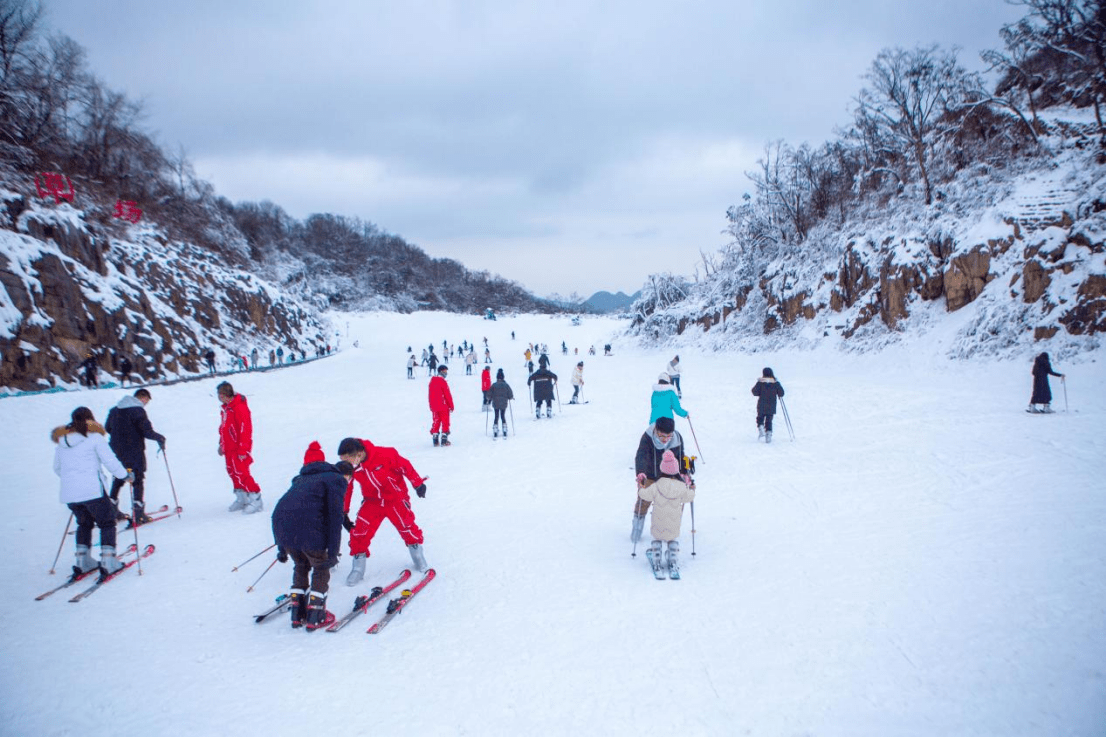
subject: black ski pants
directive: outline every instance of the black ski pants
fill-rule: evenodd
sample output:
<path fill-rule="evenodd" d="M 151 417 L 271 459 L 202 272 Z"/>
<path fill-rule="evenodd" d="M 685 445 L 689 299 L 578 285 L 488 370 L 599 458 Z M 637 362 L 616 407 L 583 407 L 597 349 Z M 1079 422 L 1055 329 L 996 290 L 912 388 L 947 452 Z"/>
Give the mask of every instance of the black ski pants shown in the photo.
<path fill-rule="evenodd" d="M 757 414 L 757 424 L 758 428 L 763 426 L 766 432 L 773 432 L 773 422 L 774 414 Z"/>
<path fill-rule="evenodd" d="M 494 415 L 493 424 L 499 424 L 501 420 L 504 426 L 506 427 L 507 418 L 506 417 L 506 408 L 494 408 Z"/>
<path fill-rule="evenodd" d="M 134 481 L 132 485 L 132 504 L 143 504 L 144 500 L 144 470 L 130 470 L 134 476 Z M 113 481 L 110 493 L 111 501 L 118 503 L 120 491 L 127 482 L 125 479 L 117 479 L 116 477 Z"/>
<path fill-rule="evenodd" d="M 68 503 L 68 507 L 73 513 L 78 525 L 76 533 L 76 545 L 91 546 L 91 536 L 93 527 L 100 527 L 100 546 L 116 547 L 116 508 L 110 499 L 104 495 L 95 499 L 77 503 Z"/>
<path fill-rule="evenodd" d="M 307 590 L 310 576 L 310 590 L 322 594 L 327 594 L 331 572 L 328 562 L 329 558 L 326 551 L 304 551 L 291 549 L 286 552 L 294 563 L 292 589 Z"/>

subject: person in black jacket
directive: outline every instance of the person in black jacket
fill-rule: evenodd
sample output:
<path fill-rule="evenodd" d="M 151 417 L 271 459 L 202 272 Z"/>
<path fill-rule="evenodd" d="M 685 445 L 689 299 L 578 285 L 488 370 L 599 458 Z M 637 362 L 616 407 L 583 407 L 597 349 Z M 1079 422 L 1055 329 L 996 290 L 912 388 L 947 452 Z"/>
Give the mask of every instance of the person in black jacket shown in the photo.
<path fill-rule="evenodd" d="M 647 427 L 640 441 L 635 457 L 635 471 L 638 490 L 648 487 L 662 476 L 661 465 L 664 452 L 671 450 L 679 462 L 681 476 L 689 473 L 688 461 L 684 454 L 684 446 L 682 436 L 675 429 L 675 421 L 670 417 L 660 417 L 654 424 Z M 635 504 L 631 536 L 631 541 L 636 543 L 640 538 L 644 523 L 645 515 L 650 505 L 649 501 L 642 499 L 635 494 Z"/>
<path fill-rule="evenodd" d="M 123 465 L 133 473 L 132 492 L 132 525 L 140 525 L 150 521 L 144 510 L 144 475 L 147 468 L 145 454 L 145 439 L 156 441 L 160 450 L 164 450 L 166 438 L 154 431 L 145 409 L 151 398 L 150 392 L 144 388 L 135 391 L 133 396 L 126 396 L 109 412 L 104 426 L 110 437 L 109 445 Z M 120 490 L 127 480 L 115 479 L 112 484 L 110 495 L 117 508 Z M 126 517 L 119 513 L 119 519 Z"/>
<path fill-rule="evenodd" d="M 291 627 L 305 625 L 311 630 L 327 625 L 333 616 L 325 608 L 331 569 L 338 561 L 341 532 L 344 522 L 344 499 L 348 481 L 337 466 L 326 462 L 325 455 L 317 441 L 312 441 L 305 454 L 303 466 L 290 487 L 274 508 L 272 519 L 273 535 L 278 548 L 277 558 L 283 563 L 291 558 L 294 564 L 291 594 Z"/>
<path fill-rule="evenodd" d="M 1063 379 L 1064 375 L 1055 372 L 1051 366 L 1048 352 L 1043 352 L 1035 358 L 1032 370 L 1033 380 L 1033 390 L 1029 407 L 1026 412 L 1037 413 L 1052 413 L 1050 406 L 1052 398 L 1048 376 L 1057 376 Z M 1043 406 L 1039 409 L 1037 405 Z"/>
<path fill-rule="evenodd" d="M 546 402 L 546 417 L 552 417 L 551 407 L 554 396 L 554 390 L 558 376 L 543 365 L 537 371 L 532 373 L 527 381 L 528 385 L 533 384 L 533 397 L 536 407 L 536 418 L 541 418 L 541 404 Z"/>
<path fill-rule="evenodd" d="M 132 365 L 130 361 L 127 357 L 124 356 L 119 359 L 120 385 L 122 388 L 130 378 L 129 376 L 132 371 Z"/>
<path fill-rule="evenodd" d="M 758 397 L 756 422 L 758 429 L 758 440 L 763 438 L 767 444 L 771 442 L 773 430 L 773 417 L 776 412 L 777 397 L 784 397 L 784 390 L 781 384 L 776 380 L 772 369 L 768 367 L 763 369 L 762 376 L 752 388 L 751 393 Z"/>

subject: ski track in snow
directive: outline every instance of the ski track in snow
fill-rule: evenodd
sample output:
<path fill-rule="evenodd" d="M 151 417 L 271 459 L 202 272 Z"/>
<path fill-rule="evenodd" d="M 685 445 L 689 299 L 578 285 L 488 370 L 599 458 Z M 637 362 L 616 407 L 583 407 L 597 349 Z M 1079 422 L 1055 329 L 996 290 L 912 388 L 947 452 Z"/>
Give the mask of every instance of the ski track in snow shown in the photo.
<path fill-rule="evenodd" d="M 736 734 L 1102 734 L 1106 728 L 1105 463 L 1106 372 L 1098 355 L 1066 367 L 1072 412 L 1036 417 L 1023 412 L 1031 387 L 1030 364 L 918 359 L 918 346 L 864 357 L 825 350 L 746 355 L 680 349 L 684 398 L 705 457 L 699 464 L 694 558 L 689 513 L 683 519 L 681 582 L 654 582 L 641 544 L 631 559 L 632 455 L 648 418 L 650 386 L 676 350 L 642 349 L 615 337 L 623 324 L 608 319 L 524 316 L 489 322 L 464 315 L 350 315 L 352 349 L 325 360 L 275 372 L 231 378 L 254 412 L 256 475 L 264 492 L 266 512 L 251 517 L 225 512 L 233 497 L 217 449 L 216 379 L 152 388 L 151 421 L 164 435 L 184 516 L 139 529 L 139 542 L 157 544 L 157 554 L 78 605 L 60 593 L 41 603 L 32 598 L 59 582 L 73 558 L 69 539 L 54 577 L 46 575 L 68 513 L 58 501 L 49 431 L 83 403 L 102 421 L 123 390 L 100 390 L 0 400 L 8 513 L 0 523 L 0 567 L 10 600 L 0 615 L 0 643 L 7 662 L 0 700 L 4 735 L 583 734 L 699 735 Z M 429 479 L 426 499 L 411 498 L 437 578 L 377 637 L 364 632 L 384 611 L 383 602 L 339 633 L 292 631 L 285 616 L 258 626 L 252 622 L 289 584 L 292 566 L 278 564 L 250 595 L 245 591 L 272 559 L 265 555 L 232 574 L 231 568 L 271 543 L 270 511 L 297 471 L 309 441 L 318 439 L 332 462 L 339 440 L 349 434 L 398 448 Z M 405 379 L 406 349 L 467 339 L 481 347 L 485 335 L 516 396 L 509 439 L 486 438 L 477 373 L 469 377 L 455 359 L 449 380 L 457 406 L 451 448 L 430 447 L 425 370 Z M 555 407 L 554 419 L 535 421 L 526 406 L 525 342 L 546 341 L 566 404 L 575 357 L 559 354 L 561 340 L 581 349 L 587 405 Z M 411 564 L 397 533 L 386 523 L 374 542 L 364 584 L 347 588 L 348 555 L 334 571 L 329 608 L 340 617 L 359 595 Z M 752 386 L 766 364 L 780 377 L 797 437 L 792 443 L 780 413 L 772 445 L 757 444 Z M 173 504 L 164 463 L 150 447 L 147 503 Z M 1053 378 L 1054 407 L 1063 411 L 1063 386 Z M 695 450 L 686 421 L 676 426 Z"/>

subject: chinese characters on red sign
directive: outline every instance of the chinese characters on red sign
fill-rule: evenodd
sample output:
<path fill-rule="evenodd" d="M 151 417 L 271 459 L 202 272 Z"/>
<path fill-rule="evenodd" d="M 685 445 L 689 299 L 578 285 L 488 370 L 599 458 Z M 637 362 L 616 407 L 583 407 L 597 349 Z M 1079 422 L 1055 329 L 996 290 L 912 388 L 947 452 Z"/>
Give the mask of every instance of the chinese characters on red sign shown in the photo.
<path fill-rule="evenodd" d="M 141 218 L 143 211 L 137 207 L 137 203 L 133 201 L 127 201 L 119 200 L 115 205 L 114 217 L 123 219 L 136 224 Z"/>
<path fill-rule="evenodd" d="M 60 204 L 62 200 L 73 201 L 75 193 L 72 183 L 68 176 L 57 173 L 40 172 L 36 177 L 36 186 L 39 196 L 43 198 L 54 196 L 56 204 Z"/>

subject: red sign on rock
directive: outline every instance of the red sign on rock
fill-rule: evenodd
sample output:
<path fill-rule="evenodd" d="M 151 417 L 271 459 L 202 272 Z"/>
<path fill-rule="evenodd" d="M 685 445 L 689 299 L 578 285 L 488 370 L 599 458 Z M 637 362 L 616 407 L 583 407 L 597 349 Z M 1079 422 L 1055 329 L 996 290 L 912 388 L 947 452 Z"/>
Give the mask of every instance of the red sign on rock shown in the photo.
<path fill-rule="evenodd" d="M 115 205 L 114 217 L 123 219 L 136 224 L 141 218 L 143 211 L 137 207 L 137 203 L 133 201 L 127 201 L 119 200 Z"/>
<path fill-rule="evenodd" d="M 75 191 L 69 177 L 59 173 L 41 172 L 36 177 L 36 187 L 40 197 L 45 198 L 51 196 L 55 197 L 56 204 L 60 204 L 63 199 L 72 202 L 75 196 Z"/>

